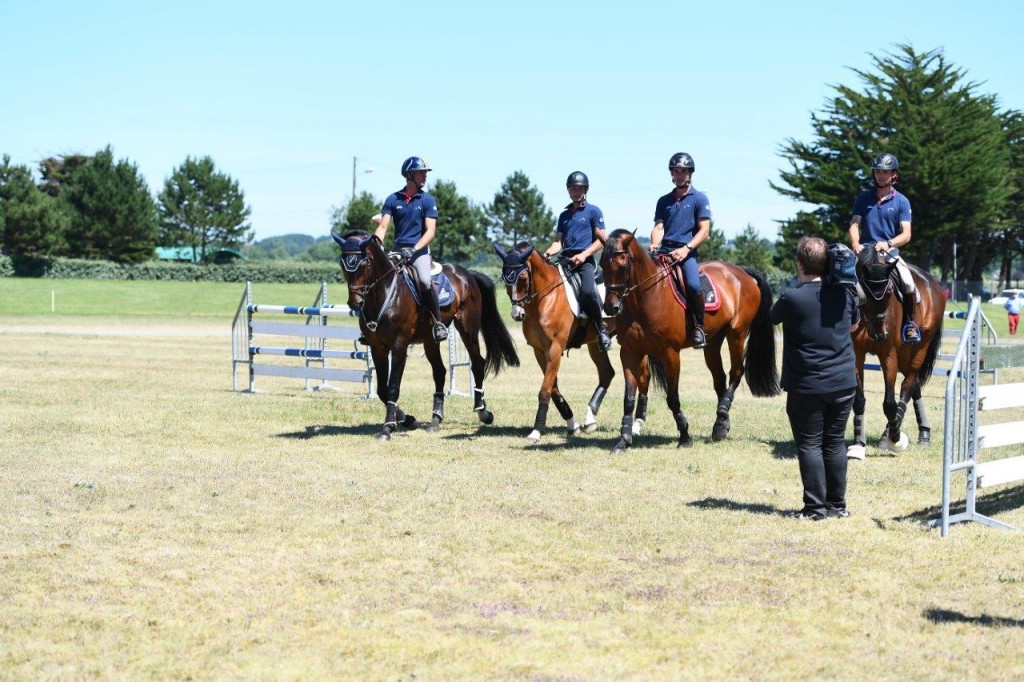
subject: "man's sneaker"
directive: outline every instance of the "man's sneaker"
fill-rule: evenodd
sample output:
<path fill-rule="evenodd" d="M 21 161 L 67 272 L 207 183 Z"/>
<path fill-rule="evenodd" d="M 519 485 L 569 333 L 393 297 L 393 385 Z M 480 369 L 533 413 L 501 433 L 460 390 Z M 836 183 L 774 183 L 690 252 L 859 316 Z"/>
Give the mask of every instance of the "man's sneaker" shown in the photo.
<path fill-rule="evenodd" d="M 439 343 L 448 339 L 448 334 L 446 326 L 442 323 L 438 322 L 433 325 L 433 337 L 435 342 Z"/>
<path fill-rule="evenodd" d="M 692 333 L 692 347 L 695 349 L 703 349 L 706 345 L 706 337 L 701 327 L 694 325 Z"/>
<path fill-rule="evenodd" d="M 826 519 L 828 515 L 821 513 L 804 510 L 803 510 L 790 514 L 790 518 L 798 520 L 817 521 L 822 521 Z"/>
<path fill-rule="evenodd" d="M 830 508 L 826 511 L 828 518 L 848 518 L 852 515 L 847 509 L 843 508 Z"/>

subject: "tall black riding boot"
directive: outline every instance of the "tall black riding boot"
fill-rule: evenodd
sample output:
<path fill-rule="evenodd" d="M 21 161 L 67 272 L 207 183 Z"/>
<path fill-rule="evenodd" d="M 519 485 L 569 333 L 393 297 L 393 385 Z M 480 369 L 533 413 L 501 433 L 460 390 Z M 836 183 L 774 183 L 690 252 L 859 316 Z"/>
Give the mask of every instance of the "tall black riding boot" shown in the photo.
<path fill-rule="evenodd" d="M 916 302 L 916 292 L 911 293 L 904 293 L 903 301 L 904 317 L 904 330 L 903 335 L 905 343 L 913 345 L 917 344 L 921 342 L 921 336 L 919 328 L 914 319 Z"/>
<path fill-rule="evenodd" d="M 432 330 L 434 341 L 438 343 L 447 340 L 448 334 L 446 326 L 442 321 L 437 294 L 433 286 L 428 286 L 425 293 L 421 288 L 421 294 L 433 317 L 434 322 Z"/>
<path fill-rule="evenodd" d="M 703 349 L 706 345 L 706 338 L 702 328 L 704 319 L 704 314 L 705 302 L 703 293 L 699 291 L 695 294 L 687 294 L 687 304 L 689 311 L 693 318 L 694 323 L 691 336 L 692 342 L 693 349 Z"/>
<path fill-rule="evenodd" d="M 603 351 L 609 351 L 612 345 L 612 340 L 606 323 L 599 317 L 594 323 L 598 336 L 598 342 L 599 348 Z"/>

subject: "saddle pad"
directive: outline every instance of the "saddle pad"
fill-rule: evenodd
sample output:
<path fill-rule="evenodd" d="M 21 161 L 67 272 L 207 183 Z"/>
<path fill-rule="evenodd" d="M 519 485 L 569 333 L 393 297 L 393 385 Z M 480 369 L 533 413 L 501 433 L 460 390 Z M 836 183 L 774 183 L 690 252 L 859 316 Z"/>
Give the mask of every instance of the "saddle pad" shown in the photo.
<path fill-rule="evenodd" d="M 705 301 L 705 312 L 712 312 L 718 310 L 721 306 L 721 300 L 717 286 L 707 275 L 703 267 L 699 267 L 700 288 Z M 670 271 L 673 284 L 672 291 L 677 302 L 681 307 L 686 308 L 685 293 L 685 283 L 681 267 L 673 267 Z M 669 265 L 670 261 L 663 256 L 659 261 L 664 265 Z"/>
<path fill-rule="evenodd" d="M 453 285 L 439 264 L 435 263 L 436 268 L 432 266 L 432 284 L 438 298 L 439 307 L 443 309 L 448 307 L 455 301 L 455 293 Z M 424 304 L 420 299 L 418 287 L 408 268 L 405 268 L 402 273 L 406 283 L 418 305 Z"/>
<path fill-rule="evenodd" d="M 568 303 L 571 311 L 575 317 L 583 319 L 589 319 L 589 317 L 581 308 L 579 303 L 580 281 L 580 275 L 577 271 L 570 272 L 565 268 L 563 263 L 558 263 L 559 272 L 562 278 Z M 595 287 L 599 300 L 603 302 L 605 294 L 605 288 L 603 280 L 603 273 L 598 269 L 595 278 Z M 611 317 L 604 312 L 602 304 L 602 318 L 606 319 Z"/>

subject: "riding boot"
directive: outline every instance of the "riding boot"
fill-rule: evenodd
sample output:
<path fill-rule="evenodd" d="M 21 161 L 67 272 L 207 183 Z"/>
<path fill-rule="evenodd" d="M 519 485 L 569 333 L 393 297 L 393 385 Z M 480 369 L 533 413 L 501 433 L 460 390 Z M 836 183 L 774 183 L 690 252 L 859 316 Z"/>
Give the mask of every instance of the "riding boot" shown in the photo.
<path fill-rule="evenodd" d="M 904 317 L 903 335 L 905 343 L 912 345 L 920 343 L 921 339 L 920 329 L 914 320 L 916 300 L 915 299 L 916 295 L 915 291 L 910 293 L 904 293 L 903 301 Z"/>
<path fill-rule="evenodd" d="M 692 341 L 692 347 L 695 349 L 703 349 L 706 345 L 706 338 L 702 328 L 704 315 L 705 302 L 703 292 L 699 291 L 695 294 L 687 294 L 687 304 L 694 321 L 691 337 Z"/>
<path fill-rule="evenodd" d="M 597 331 L 599 348 L 603 351 L 607 352 L 612 347 L 612 340 L 607 325 L 603 319 L 598 318 L 597 320 L 594 320 L 595 327 Z"/>
<path fill-rule="evenodd" d="M 447 340 L 448 336 L 447 327 L 442 321 L 437 294 L 433 286 L 428 286 L 425 294 L 424 299 L 430 307 L 430 311 L 433 317 L 434 322 L 432 330 L 434 341 L 438 343 Z"/>

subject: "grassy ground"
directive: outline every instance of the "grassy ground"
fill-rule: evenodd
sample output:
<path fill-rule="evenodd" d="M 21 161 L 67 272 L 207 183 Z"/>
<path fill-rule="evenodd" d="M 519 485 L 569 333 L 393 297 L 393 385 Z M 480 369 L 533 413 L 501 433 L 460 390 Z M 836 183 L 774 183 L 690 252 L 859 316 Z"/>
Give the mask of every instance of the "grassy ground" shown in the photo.
<path fill-rule="evenodd" d="M 124 282 L 97 286 L 89 297 L 73 286 L 63 295 L 129 302 L 116 318 L 68 312 L 52 317 L 13 307 L 38 282 L 0 281 L 0 520 L 0 677 L 15 679 L 147 678 L 326 679 L 1020 679 L 1024 668 L 1019 652 L 1024 619 L 1020 534 L 956 525 L 945 541 L 919 523 L 938 513 L 941 445 L 850 463 L 850 519 L 814 524 L 785 518 L 800 505 L 800 485 L 782 399 L 752 399 L 744 388 L 734 404 L 732 433 L 727 443 L 707 443 L 714 407 L 709 377 L 695 353 L 684 354 L 684 405 L 698 443 L 688 451 L 674 448 L 674 427 L 660 394 L 652 397 L 649 427 L 629 455 L 610 458 L 620 416 L 621 376 L 614 381 L 597 433 L 571 440 L 554 430 L 536 447 L 526 446 L 540 373 L 529 361 L 486 386 L 496 424 L 480 427 L 466 398 L 450 398 L 442 433 L 407 432 L 382 445 L 375 440 L 384 408 L 350 394 L 304 393 L 301 380 L 259 378 L 260 394 L 232 394 L 227 328 L 241 292 L 237 285 L 168 286 L 190 300 L 165 312 L 192 336 L 115 336 L 100 332 L 42 333 L 41 318 L 56 327 L 102 324 L 120 330 L 165 323 L 130 302 L 168 300 L 161 284 L 124 292 Z M 594 386 L 587 357 L 576 352 L 567 359 L 561 382 L 579 414 Z M 979 509 L 1024 527 L 1024 489 L 1009 487 L 984 493 Z M 402 406 L 424 419 L 430 411 L 429 373 L 422 359 L 411 361 Z M 881 431 L 880 388 L 871 374 L 869 433 Z M 258 302 L 309 303 L 317 291 L 299 287 Z M 932 425 L 942 427 L 940 378 L 927 388 Z M 1000 381 L 1024 380 L 1021 370 L 1001 370 Z"/>

